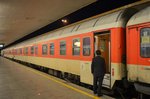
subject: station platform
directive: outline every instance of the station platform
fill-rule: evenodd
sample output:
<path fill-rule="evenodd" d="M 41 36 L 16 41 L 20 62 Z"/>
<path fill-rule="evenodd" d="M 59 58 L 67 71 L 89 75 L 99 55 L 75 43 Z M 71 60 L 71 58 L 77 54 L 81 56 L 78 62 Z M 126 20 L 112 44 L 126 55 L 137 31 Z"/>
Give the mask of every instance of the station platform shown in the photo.
<path fill-rule="evenodd" d="M 52 76 L 47 74 L 23 65 L 12 61 L 2 57 L 0 57 L 0 99 L 114 99 L 114 98 L 104 95 L 102 97 L 98 97 L 93 94 L 92 90 L 87 89 L 77 85 L 70 83 L 58 78 Z"/>

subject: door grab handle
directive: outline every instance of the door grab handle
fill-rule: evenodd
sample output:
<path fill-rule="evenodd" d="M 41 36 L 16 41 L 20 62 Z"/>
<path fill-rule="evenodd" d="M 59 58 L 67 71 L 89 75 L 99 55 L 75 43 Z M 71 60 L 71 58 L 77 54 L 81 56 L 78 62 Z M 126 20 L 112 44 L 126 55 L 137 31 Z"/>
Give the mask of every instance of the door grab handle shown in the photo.
<path fill-rule="evenodd" d="M 150 62 L 150 60 L 147 61 Z"/>

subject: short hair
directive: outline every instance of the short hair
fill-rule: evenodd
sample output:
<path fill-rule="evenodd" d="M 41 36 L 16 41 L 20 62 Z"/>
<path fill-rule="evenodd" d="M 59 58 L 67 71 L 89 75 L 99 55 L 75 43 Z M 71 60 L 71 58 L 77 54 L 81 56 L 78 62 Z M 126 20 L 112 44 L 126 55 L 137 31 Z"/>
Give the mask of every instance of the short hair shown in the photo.
<path fill-rule="evenodd" d="M 101 51 L 100 50 L 96 50 L 96 54 L 99 55 L 101 55 Z"/>

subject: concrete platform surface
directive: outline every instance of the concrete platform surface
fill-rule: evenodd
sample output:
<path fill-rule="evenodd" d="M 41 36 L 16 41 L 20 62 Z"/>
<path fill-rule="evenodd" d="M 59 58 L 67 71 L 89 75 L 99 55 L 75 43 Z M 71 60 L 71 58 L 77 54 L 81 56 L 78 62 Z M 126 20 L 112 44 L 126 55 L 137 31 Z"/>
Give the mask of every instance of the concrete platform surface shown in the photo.
<path fill-rule="evenodd" d="M 71 83 L 65 81 L 54 77 L 39 71 L 33 69 L 20 64 L 4 58 L 2 57 L 0 57 L 0 99 L 114 99 L 110 97 L 105 95 L 101 97 L 94 96 L 91 90 L 87 89 Z"/>

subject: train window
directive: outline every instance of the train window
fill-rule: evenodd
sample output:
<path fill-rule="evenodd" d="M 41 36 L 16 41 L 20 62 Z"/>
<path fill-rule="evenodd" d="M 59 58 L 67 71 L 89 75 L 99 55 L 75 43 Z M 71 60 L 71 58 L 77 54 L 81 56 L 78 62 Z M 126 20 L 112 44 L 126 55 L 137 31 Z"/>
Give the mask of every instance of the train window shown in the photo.
<path fill-rule="evenodd" d="M 54 55 L 54 43 L 50 43 L 50 55 Z"/>
<path fill-rule="evenodd" d="M 34 54 L 34 46 L 31 46 L 31 54 Z"/>
<path fill-rule="evenodd" d="M 38 46 L 36 46 L 34 47 L 35 53 L 36 56 L 38 53 Z"/>
<path fill-rule="evenodd" d="M 28 54 L 28 47 L 25 47 L 24 50 L 24 54 Z"/>
<path fill-rule="evenodd" d="M 22 54 L 22 48 L 20 48 L 20 54 Z"/>
<path fill-rule="evenodd" d="M 15 49 L 15 54 L 18 54 L 18 49 Z M 8 54 L 8 53 L 7 52 L 7 54 Z"/>
<path fill-rule="evenodd" d="M 16 54 L 16 49 L 14 49 L 14 54 Z M 6 53 L 7 55 L 7 50 Z"/>
<path fill-rule="evenodd" d="M 150 28 L 143 28 L 142 30 L 141 28 L 140 35 L 140 53 L 141 57 L 145 57 L 146 58 L 150 57 Z"/>
<path fill-rule="evenodd" d="M 80 39 L 78 38 L 79 39 L 74 39 L 73 42 L 73 50 L 72 48 L 73 52 L 73 55 L 80 55 Z"/>
<path fill-rule="evenodd" d="M 83 38 L 83 55 L 85 56 L 89 56 L 90 54 L 90 49 L 91 51 L 90 44 L 90 37 L 85 37 L 87 38 Z"/>
<path fill-rule="evenodd" d="M 60 55 L 66 55 L 66 41 L 61 41 L 60 44 Z"/>
<path fill-rule="evenodd" d="M 45 44 L 43 45 L 42 46 L 42 54 L 45 55 L 47 54 L 47 45 Z"/>
<path fill-rule="evenodd" d="M 16 50 L 16 54 L 19 54 L 19 50 L 17 48 Z"/>
<path fill-rule="evenodd" d="M 23 50 L 23 54 L 25 55 L 25 47 Z M 14 52 L 14 51 L 13 50 L 13 52 Z"/>
<path fill-rule="evenodd" d="M 18 49 L 18 54 L 20 54 L 20 49 Z"/>

